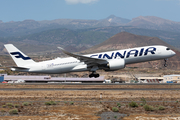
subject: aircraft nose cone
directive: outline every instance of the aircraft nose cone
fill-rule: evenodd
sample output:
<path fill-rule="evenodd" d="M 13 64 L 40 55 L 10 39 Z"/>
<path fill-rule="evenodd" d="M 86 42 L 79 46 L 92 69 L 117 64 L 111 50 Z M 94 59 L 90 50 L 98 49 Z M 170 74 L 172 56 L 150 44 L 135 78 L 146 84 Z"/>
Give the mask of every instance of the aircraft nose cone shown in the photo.
<path fill-rule="evenodd" d="M 171 53 L 173 56 L 177 54 L 173 51 L 171 51 Z"/>

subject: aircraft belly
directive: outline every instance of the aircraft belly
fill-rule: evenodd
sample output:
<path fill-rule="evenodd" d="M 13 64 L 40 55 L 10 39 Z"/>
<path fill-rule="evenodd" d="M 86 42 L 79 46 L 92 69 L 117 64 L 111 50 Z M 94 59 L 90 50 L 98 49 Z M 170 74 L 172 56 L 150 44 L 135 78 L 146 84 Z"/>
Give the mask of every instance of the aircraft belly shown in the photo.
<path fill-rule="evenodd" d="M 63 65 L 61 66 L 54 66 L 41 69 L 36 69 L 34 68 L 33 70 L 33 68 L 28 71 L 30 72 L 44 73 L 52 74 L 56 74 L 68 72 L 75 66 L 73 65 Z"/>
<path fill-rule="evenodd" d="M 154 56 L 148 55 L 150 56 L 144 56 L 133 58 L 135 57 L 131 58 L 126 58 L 125 61 L 126 64 L 130 64 L 142 62 L 150 61 L 155 60 L 162 59 L 162 57 L 158 56 Z"/>

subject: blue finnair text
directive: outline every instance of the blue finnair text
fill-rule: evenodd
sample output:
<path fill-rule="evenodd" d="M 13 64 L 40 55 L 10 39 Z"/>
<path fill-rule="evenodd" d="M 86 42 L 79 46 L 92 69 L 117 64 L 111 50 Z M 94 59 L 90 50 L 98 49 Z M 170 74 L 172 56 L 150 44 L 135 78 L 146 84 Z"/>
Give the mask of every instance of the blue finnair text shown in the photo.
<path fill-rule="evenodd" d="M 108 53 L 101 54 L 97 54 L 89 56 L 92 57 L 96 57 L 97 56 L 99 58 L 110 59 L 114 59 L 112 58 L 116 59 L 118 57 L 123 58 L 121 59 L 125 58 L 129 58 L 131 56 L 137 57 L 138 56 L 143 56 L 144 55 L 145 56 L 149 54 L 155 54 L 156 48 L 154 47 L 150 47 L 146 49 L 144 48 L 139 49 L 141 50 L 133 49 L 129 51 L 123 51 L 122 53 L 118 52 L 112 52 L 111 55 L 106 54 Z"/>

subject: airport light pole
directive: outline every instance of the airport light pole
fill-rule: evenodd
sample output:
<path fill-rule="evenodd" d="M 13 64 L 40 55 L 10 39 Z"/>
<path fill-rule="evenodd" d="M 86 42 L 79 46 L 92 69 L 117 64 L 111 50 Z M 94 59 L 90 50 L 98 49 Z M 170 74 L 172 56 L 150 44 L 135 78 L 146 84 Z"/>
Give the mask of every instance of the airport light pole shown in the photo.
<path fill-rule="evenodd" d="M 66 81 L 66 72 L 65 74 L 65 83 Z"/>

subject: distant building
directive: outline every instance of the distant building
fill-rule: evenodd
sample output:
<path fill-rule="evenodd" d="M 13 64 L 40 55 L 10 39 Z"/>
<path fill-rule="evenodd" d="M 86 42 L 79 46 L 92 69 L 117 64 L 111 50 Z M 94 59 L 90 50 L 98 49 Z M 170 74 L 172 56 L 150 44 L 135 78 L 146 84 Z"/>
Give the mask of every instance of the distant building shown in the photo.
<path fill-rule="evenodd" d="M 164 80 L 164 83 L 172 82 L 175 83 L 180 83 L 180 75 L 167 75 L 163 76 Z"/>
<path fill-rule="evenodd" d="M 0 76 L 0 83 L 4 81 L 4 76 Z"/>
<path fill-rule="evenodd" d="M 7 76 L 7 74 L 0 74 L 0 76 Z"/>
<path fill-rule="evenodd" d="M 161 77 L 139 77 L 138 79 L 139 83 L 163 83 L 164 82 L 163 79 L 165 78 Z"/>
<path fill-rule="evenodd" d="M 32 82 L 36 82 L 47 83 L 52 82 L 50 83 L 57 82 L 74 82 L 89 83 L 103 83 L 105 79 L 104 76 L 101 76 L 97 78 L 73 78 L 63 77 L 59 77 L 43 76 L 32 76 L 34 75 L 28 76 L 22 76 L 16 75 L 18 76 L 8 75 L 4 75 L 4 81 L 15 83 L 17 81 Z"/>

